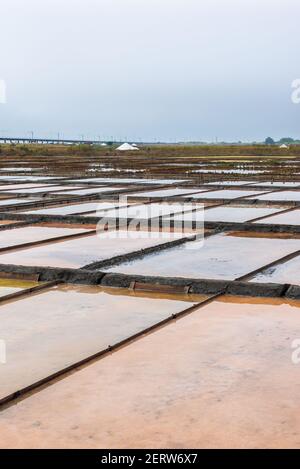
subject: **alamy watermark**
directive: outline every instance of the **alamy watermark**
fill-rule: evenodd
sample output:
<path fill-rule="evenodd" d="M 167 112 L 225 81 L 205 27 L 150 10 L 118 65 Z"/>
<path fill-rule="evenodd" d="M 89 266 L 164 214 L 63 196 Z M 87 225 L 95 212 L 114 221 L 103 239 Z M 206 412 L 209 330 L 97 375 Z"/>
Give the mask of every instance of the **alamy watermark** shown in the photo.
<path fill-rule="evenodd" d="M 6 364 L 6 343 L 5 341 L 0 339 L 0 365 Z"/>
<path fill-rule="evenodd" d="M 144 239 L 165 240 L 170 241 L 184 237 L 195 236 L 197 241 L 203 241 L 204 237 L 204 214 L 203 205 L 195 202 L 177 203 L 164 202 L 147 204 L 143 203 L 130 204 L 126 196 L 120 196 L 118 202 L 114 208 L 103 211 L 101 205 L 95 214 L 100 217 L 97 225 L 97 233 L 101 238 L 112 239 L 123 239 L 127 238 L 136 239 Z M 191 243 L 186 244 L 188 249 L 199 248 L 199 242 L 195 244 Z"/>
<path fill-rule="evenodd" d="M 291 96 L 291 101 L 295 104 L 299 104 L 300 102 L 300 78 L 293 80 L 291 86 L 293 90 Z"/>
<path fill-rule="evenodd" d="M 292 342 L 291 347 L 293 350 L 292 354 L 291 355 L 291 359 L 292 363 L 296 365 L 300 364 L 300 339 L 294 339 Z"/>
<path fill-rule="evenodd" d="M 0 104 L 6 104 L 6 84 L 5 80 L 1 79 L 0 80 Z"/>

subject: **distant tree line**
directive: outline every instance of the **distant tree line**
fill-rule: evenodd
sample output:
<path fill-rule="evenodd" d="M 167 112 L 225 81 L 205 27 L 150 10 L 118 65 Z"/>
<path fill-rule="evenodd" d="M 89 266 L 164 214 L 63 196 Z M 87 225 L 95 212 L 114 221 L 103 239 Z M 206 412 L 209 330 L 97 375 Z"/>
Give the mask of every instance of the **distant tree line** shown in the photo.
<path fill-rule="evenodd" d="M 265 140 L 265 144 L 268 145 L 285 144 L 289 145 L 290 144 L 299 144 L 300 142 L 300 140 L 294 139 L 290 137 L 284 137 L 277 141 L 270 137 L 267 137 Z"/>

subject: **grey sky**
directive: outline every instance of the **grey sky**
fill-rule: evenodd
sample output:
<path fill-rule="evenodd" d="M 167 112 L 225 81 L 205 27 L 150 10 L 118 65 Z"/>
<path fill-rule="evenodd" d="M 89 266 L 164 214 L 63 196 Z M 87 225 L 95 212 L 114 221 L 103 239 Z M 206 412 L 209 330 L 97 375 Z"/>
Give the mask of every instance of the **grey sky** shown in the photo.
<path fill-rule="evenodd" d="M 299 30 L 300 0 L 41 0 L 0 0 L 0 45 L 1 49 L 0 78 L 7 82 L 7 105 L 0 104 L 0 131 L 14 135 L 33 130 L 36 135 L 55 136 L 59 130 L 65 137 L 78 137 L 81 133 L 88 137 L 143 139 L 213 140 L 217 135 L 220 140 L 246 140 L 261 139 L 269 135 L 276 137 L 287 136 L 300 137 L 300 107 L 291 102 L 291 82 L 300 76 L 300 35 Z"/>

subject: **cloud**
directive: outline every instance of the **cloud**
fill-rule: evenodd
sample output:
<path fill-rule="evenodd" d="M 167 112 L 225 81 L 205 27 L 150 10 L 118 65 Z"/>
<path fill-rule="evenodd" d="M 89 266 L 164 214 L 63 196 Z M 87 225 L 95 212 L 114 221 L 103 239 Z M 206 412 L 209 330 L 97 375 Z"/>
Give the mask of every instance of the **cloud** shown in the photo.
<path fill-rule="evenodd" d="M 299 131 L 299 107 L 291 105 L 291 81 L 300 74 L 297 58 L 300 48 L 299 24 L 300 0 L 138 0 L 27 0 L 1 0 L 1 22 L 0 35 L 1 53 L 0 76 L 5 77 L 9 92 L 9 99 L 6 106 L 1 106 L 0 117 L 11 134 L 25 134 L 30 128 L 38 135 L 49 137 L 60 133 L 70 137 L 78 137 L 81 133 L 89 137 L 141 139 L 178 139 L 207 140 L 260 139 L 269 134 L 279 138 L 283 131 L 295 137 Z"/>

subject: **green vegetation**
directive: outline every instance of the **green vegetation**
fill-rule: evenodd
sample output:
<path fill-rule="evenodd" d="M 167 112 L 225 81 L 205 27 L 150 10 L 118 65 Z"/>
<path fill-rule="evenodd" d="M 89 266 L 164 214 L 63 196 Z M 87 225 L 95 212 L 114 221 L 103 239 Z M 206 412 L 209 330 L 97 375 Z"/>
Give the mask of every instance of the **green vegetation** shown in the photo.
<path fill-rule="evenodd" d="M 140 152 L 127 152 L 121 153 L 115 151 L 116 144 L 104 147 L 96 145 L 88 145 L 84 144 L 76 145 L 51 145 L 29 144 L 25 145 L 3 144 L 0 145 L 0 152 L 2 156 L 75 156 L 80 156 L 109 157 L 116 156 L 125 159 L 129 156 L 150 158 L 161 157 L 186 158 L 201 157 L 221 157 L 226 156 L 230 157 L 275 156 L 300 156 L 300 145 L 291 144 L 288 140 L 289 148 L 283 151 L 278 145 L 263 144 L 247 145 L 186 145 L 182 144 L 174 145 L 169 145 L 157 144 L 140 146 Z"/>
<path fill-rule="evenodd" d="M 57 145 L 27 144 L 0 144 L 0 154 L 9 156 L 13 155 L 18 156 L 30 155 L 47 156 L 53 156 L 57 155 L 61 156 L 66 155 L 87 155 L 89 156 L 110 154 L 114 147 L 103 147 L 96 145 L 88 145 L 84 144 L 74 145 Z"/>

